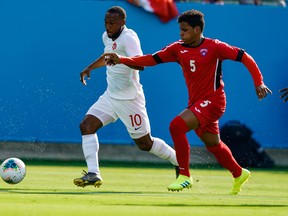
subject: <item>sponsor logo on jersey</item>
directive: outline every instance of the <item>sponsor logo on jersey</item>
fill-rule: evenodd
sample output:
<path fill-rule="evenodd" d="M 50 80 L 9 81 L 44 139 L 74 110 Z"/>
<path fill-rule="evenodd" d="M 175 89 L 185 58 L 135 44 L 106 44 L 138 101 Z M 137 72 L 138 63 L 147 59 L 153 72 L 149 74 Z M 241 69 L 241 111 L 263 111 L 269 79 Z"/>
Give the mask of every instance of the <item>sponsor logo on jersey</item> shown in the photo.
<path fill-rule="evenodd" d="M 204 48 L 206 49 L 201 49 L 200 52 L 202 56 L 206 56 L 206 55 L 208 51 L 208 49 Z"/>
<path fill-rule="evenodd" d="M 183 54 L 189 51 L 187 50 L 181 50 L 180 53 Z"/>

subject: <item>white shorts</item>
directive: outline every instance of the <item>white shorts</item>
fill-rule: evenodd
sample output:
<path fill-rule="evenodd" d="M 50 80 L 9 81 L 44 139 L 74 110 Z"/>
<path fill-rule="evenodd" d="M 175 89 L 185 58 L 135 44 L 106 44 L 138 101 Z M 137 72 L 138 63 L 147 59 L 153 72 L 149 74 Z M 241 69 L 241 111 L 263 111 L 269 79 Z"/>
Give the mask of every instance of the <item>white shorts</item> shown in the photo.
<path fill-rule="evenodd" d="M 146 135 L 150 132 L 150 124 L 146 108 L 146 103 L 144 94 L 139 95 L 136 99 L 130 100 L 119 100 L 111 98 L 106 90 L 103 95 L 99 97 L 99 99 L 91 106 L 86 114 L 92 115 L 98 118 L 103 124 L 103 126 L 107 125 L 112 122 L 114 122 L 119 118 L 123 122 L 126 127 L 129 134 L 132 139 L 137 139 Z"/>

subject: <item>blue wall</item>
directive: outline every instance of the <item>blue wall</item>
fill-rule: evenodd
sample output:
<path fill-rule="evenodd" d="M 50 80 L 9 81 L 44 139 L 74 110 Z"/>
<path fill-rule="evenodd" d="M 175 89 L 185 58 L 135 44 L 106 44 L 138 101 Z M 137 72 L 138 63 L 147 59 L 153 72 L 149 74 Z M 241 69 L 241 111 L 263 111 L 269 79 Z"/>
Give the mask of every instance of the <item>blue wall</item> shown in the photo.
<path fill-rule="evenodd" d="M 70 1 L 66 0 L 52 1 L 0 1 L 0 69 L 1 73 L 0 88 L 0 141 L 15 140 L 19 141 L 70 142 L 81 143 L 81 138 L 78 125 L 90 106 L 106 88 L 105 68 L 94 71 L 91 78 L 88 82 L 88 86 L 83 86 L 79 80 L 79 74 L 81 70 L 99 56 L 103 51 L 101 36 L 104 30 L 104 24 L 103 20 L 105 12 L 110 6 L 117 5 L 123 6 L 127 11 L 128 17 L 127 26 L 137 31 L 141 40 L 144 53 L 153 53 L 167 44 L 178 39 L 179 35 L 178 25 L 176 19 L 166 24 L 161 23 L 154 15 L 123 1 Z M 283 7 L 226 5 L 222 6 L 187 3 L 176 3 L 180 12 L 193 8 L 198 9 L 205 13 L 206 23 L 205 36 L 220 39 L 229 43 L 243 48 L 254 57 L 263 73 L 266 83 L 274 93 L 261 102 L 257 100 L 251 77 L 242 64 L 229 61 L 223 63 L 224 78 L 228 100 L 227 111 L 220 121 L 221 125 L 232 119 L 240 120 L 251 128 L 254 132 L 254 136 L 264 147 L 288 147 L 288 104 L 283 103 L 279 98 L 278 89 L 288 86 L 287 52 L 288 48 L 288 30 L 287 26 L 288 14 L 287 9 Z M 160 137 L 172 145 L 168 129 L 169 121 L 186 107 L 187 97 L 186 89 L 180 68 L 177 64 L 170 63 L 148 68 L 141 74 L 141 79 L 146 95 L 148 110 L 152 128 L 152 135 Z M 120 121 L 103 128 L 99 133 L 100 143 L 118 143 L 122 144 L 133 143 Z M 192 145 L 202 145 L 193 132 L 189 132 L 189 140 Z"/>

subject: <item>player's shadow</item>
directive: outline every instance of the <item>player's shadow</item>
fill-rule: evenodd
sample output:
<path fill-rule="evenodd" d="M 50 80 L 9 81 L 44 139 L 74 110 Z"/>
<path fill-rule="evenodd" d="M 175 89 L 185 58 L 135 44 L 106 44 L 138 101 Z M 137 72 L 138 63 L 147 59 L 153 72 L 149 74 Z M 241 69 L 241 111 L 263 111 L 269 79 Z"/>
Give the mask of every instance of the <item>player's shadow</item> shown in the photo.
<path fill-rule="evenodd" d="M 2 192 L 6 193 L 25 194 L 50 194 L 69 195 L 79 195 L 84 194 L 82 195 L 87 195 L 92 194 L 90 195 L 101 194 L 142 194 L 142 192 L 135 192 L 111 191 L 59 191 L 56 189 L 30 189 L 12 188 L 0 188 L 0 193 Z"/>
<path fill-rule="evenodd" d="M 32 189 L 10 188 L 6 189 L 4 188 L 0 188 L 0 194 L 3 193 L 24 194 L 51 194 L 56 195 L 54 194 L 63 195 L 93 195 L 114 194 L 119 195 L 124 194 L 143 195 L 164 195 L 165 193 L 158 192 L 152 193 L 139 192 L 107 191 L 58 191 L 55 189 L 45 189 L 47 190 L 39 189 Z M 192 207 L 190 206 L 199 207 L 270 207 L 268 208 L 275 207 L 288 207 L 288 204 L 270 204 L 236 204 L 202 204 L 196 204 L 198 203 L 192 204 L 176 203 L 172 204 L 170 203 L 164 204 L 156 203 L 152 205 L 154 206 L 165 207 Z M 146 206 L 146 204 L 140 204 L 134 203 L 136 204 L 129 203 L 124 205 L 133 206 Z M 119 205 L 123 206 L 122 202 L 121 204 L 113 204 L 115 205 Z M 151 203 L 147 205 L 151 206 Z"/>
<path fill-rule="evenodd" d="M 153 206 L 166 207 L 204 207 L 246 207 L 257 207 L 255 208 L 262 207 L 270 207 L 268 208 L 275 207 L 288 207 L 288 205 L 282 204 L 275 205 L 273 204 L 269 205 L 271 204 L 234 204 L 186 204 L 182 203 L 168 204 L 160 204 L 156 203 L 158 204 L 153 204 Z M 143 204 L 126 204 L 124 205 L 132 206 L 151 206 L 151 204 L 147 205 Z M 123 204 L 118 204 L 119 205 L 123 206 Z M 117 204 L 113 204 L 113 205 L 117 205 Z"/>

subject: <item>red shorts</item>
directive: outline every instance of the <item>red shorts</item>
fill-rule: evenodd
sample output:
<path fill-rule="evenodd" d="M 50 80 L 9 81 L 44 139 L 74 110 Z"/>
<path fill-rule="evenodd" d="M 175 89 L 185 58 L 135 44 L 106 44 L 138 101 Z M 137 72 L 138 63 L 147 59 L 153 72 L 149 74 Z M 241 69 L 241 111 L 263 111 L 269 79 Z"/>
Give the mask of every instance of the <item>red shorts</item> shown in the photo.
<path fill-rule="evenodd" d="M 199 127 L 195 129 L 195 132 L 199 138 L 200 137 L 206 132 L 209 132 L 213 134 L 219 134 L 219 120 L 224 113 L 226 108 L 226 97 L 224 92 L 219 93 L 221 94 L 215 94 L 209 97 L 197 101 L 191 106 L 189 108 L 195 115 L 197 118 L 199 122 Z"/>

